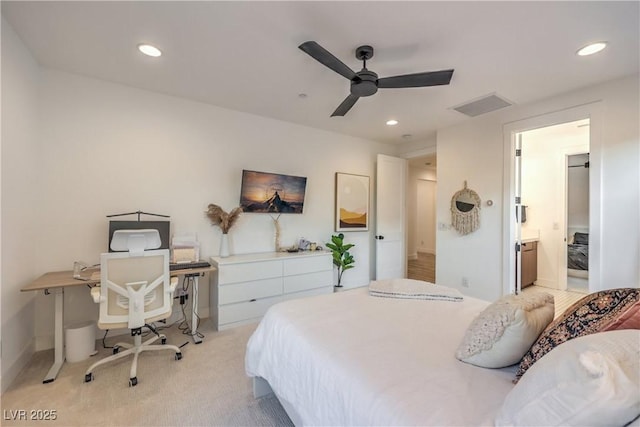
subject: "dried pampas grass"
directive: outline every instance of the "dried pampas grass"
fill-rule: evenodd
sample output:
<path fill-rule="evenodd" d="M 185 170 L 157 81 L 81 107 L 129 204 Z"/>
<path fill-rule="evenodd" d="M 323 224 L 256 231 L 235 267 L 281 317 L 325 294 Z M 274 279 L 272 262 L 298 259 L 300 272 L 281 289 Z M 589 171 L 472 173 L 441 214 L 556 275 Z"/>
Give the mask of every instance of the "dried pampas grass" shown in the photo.
<path fill-rule="evenodd" d="M 228 213 L 223 210 L 220 206 L 213 204 L 209 204 L 206 213 L 212 224 L 220 227 L 223 234 L 227 234 L 232 226 L 234 225 L 240 216 L 243 211 L 241 207 L 235 207 L 232 211 Z"/>

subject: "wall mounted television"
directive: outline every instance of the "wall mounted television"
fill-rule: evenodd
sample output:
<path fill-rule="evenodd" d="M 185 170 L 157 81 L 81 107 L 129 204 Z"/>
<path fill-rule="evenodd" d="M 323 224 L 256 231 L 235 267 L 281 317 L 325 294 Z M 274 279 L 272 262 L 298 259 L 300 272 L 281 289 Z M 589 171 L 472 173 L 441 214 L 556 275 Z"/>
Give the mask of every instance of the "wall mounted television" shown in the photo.
<path fill-rule="evenodd" d="M 295 176 L 247 170 L 243 170 L 240 200 L 240 204 L 244 212 L 255 213 L 281 213 L 302 214 L 305 196 L 307 178 Z"/>
<path fill-rule="evenodd" d="M 109 241 L 108 239 L 109 252 L 114 252 L 110 249 L 111 241 L 116 230 L 127 230 L 150 229 L 155 229 L 159 231 L 161 242 L 161 246 L 159 249 L 170 249 L 170 221 L 115 221 L 113 220 L 109 222 Z"/>

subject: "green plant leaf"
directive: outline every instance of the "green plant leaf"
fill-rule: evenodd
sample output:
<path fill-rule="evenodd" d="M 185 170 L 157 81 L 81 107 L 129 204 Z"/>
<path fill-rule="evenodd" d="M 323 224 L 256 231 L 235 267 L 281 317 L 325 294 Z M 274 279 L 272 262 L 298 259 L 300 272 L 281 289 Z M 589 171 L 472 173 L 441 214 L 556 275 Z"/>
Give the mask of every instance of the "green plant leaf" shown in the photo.
<path fill-rule="evenodd" d="M 326 246 L 332 250 L 333 251 L 337 251 L 339 250 L 337 246 L 331 243 L 326 243 Z"/>

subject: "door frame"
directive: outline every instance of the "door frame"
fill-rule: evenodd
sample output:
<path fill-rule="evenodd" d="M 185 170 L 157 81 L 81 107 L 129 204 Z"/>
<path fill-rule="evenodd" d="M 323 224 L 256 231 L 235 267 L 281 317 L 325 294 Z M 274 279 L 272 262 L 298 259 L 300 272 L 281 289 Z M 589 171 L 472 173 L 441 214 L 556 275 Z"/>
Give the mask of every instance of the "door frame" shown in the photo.
<path fill-rule="evenodd" d="M 564 205 L 565 207 L 563 211 L 564 243 L 566 246 L 570 237 L 568 234 L 568 219 L 569 179 L 569 157 L 573 155 L 590 154 L 590 150 L 585 151 L 583 147 L 578 147 L 574 148 L 569 148 L 563 153 L 564 157 L 564 177 L 563 181 L 564 187 Z M 560 255 L 559 266 L 558 288 L 561 290 L 567 290 L 568 286 L 568 268 L 567 251 Z M 591 172 L 589 166 L 589 183 L 591 180 Z M 589 195 L 589 199 L 591 199 L 591 195 Z"/>
<path fill-rule="evenodd" d="M 593 102 L 508 123 L 503 124 L 503 264 L 503 294 L 515 293 L 516 281 L 516 254 L 514 248 L 517 237 L 515 194 L 515 160 L 516 138 L 519 133 L 539 128 L 585 119 L 590 119 L 590 178 L 589 189 L 590 195 L 589 208 L 590 212 L 589 225 L 590 230 L 589 269 L 589 292 L 600 289 L 601 279 L 601 269 L 600 243 L 602 239 L 601 218 L 601 211 L 602 149 L 604 118 L 603 104 L 600 100 Z"/>
<path fill-rule="evenodd" d="M 415 158 L 422 157 L 435 154 L 437 159 L 437 145 L 431 146 L 408 152 L 405 153 L 399 156 L 407 161 L 407 175 L 409 178 L 410 174 L 408 164 L 408 160 Z M 407 211 L 405 220 L 407 225 L 406 228 L 408 233 L 409 227 L 409 212 Z M 436 226 L 435 232 L 436 247 L 437 245 L 437 209 L 435 214 Z M 409 245 L 408 240 L 408 236 L 406 236 L 406 240 L 405 244 L 408 255 L 408 249 Z M 436 180 L 428 180 L 436 183 L 436 193 L 437 191 L 437 167 L 436 170 Z M 411 186 L 407 180 L 406 191 L 408 192 Z M 434 246 L 434 256 L 436 252 L 436 248 Z M 407 263 L 409 259 L 407 255 Z"/>

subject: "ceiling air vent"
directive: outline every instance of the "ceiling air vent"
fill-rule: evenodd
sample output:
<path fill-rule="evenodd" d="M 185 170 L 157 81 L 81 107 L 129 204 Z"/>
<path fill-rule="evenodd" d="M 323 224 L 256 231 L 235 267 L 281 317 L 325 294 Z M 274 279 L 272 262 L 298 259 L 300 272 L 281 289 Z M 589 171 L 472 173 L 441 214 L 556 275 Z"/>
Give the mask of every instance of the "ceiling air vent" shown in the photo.
<path fill-rule="evenodd" d="M 512 103 L 495 94 L 490 94 L 469 102 L 451 108 L 457 111 L 468 116 L 473 117 L 477 116 L 503 108 L 512 105 Z"/>

